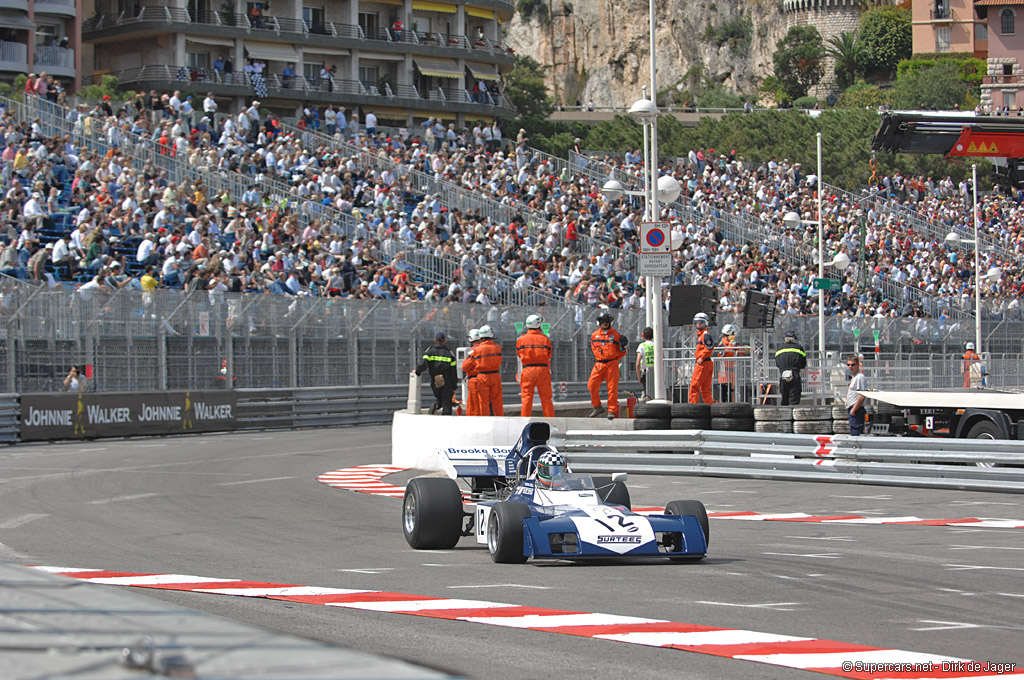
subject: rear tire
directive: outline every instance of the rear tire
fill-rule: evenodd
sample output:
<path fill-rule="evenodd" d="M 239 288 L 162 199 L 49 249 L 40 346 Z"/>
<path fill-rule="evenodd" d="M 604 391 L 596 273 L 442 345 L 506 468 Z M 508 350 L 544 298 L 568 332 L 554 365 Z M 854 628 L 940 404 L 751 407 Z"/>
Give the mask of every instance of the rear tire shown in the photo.
<path fill-rule="evenodd" d="M 422 477 L 411 480 L 407 486 L 403 502 L 402 518 L 403 532 L 408 543 L 413 549 L 451 549 L 457 544 L 462 533 L 463 515 L 462 496 L 456 481 L 446 478 Z"/>
<path fill-rule="evenodd" d="M 492 507 L 488 520 L 487 533 L 488 550 L 494 563 L 522 564 L 528 560 L 523 551 L 524 539 L 524 531 L 523 520 L 531 516 L 530 508 L 525 503 L 507 502 L 499 502 Z"/>
<path fill-rule="evenodd" d="M 710 529 L 709 522 L 705 506 L 700 501 L 692 500 L 678 500 L 668 503 L 665 509 L 665 514 L 682 516 L 689 515 L 696 517 L 705 537 L 705 542 L 708 547 L 710 546 Z M 675 559 L 686 560 L 703 559 L 703 555 L 699 556 L 688 556 Z"/>
<path fill-rule="evenodd" d="M 610 476 L 592 476 L 592 480 L 599 496 L 605 503 L 624 506 L 628 509 L 631 509 L 631 499 L 627 486 L 622 482 L 613 482 Z"/>

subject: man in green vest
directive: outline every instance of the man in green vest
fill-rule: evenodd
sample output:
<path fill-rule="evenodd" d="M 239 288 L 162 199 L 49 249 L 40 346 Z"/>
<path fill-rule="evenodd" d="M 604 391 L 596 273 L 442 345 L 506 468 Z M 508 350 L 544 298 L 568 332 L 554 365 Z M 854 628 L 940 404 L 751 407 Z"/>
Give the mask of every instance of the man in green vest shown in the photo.
<path fill-rule="evenodd" d="M 635 366 L 637 377 L 642 387 L 643 392 L 642 400 L 646 401 L 652 397 L 649 387 L 653 389 L 653 375 L 652 371 L 655 359 L 654 355 L 653 328 L 647 326 L 642 333 L 643 342 L 638 345 Z"/>

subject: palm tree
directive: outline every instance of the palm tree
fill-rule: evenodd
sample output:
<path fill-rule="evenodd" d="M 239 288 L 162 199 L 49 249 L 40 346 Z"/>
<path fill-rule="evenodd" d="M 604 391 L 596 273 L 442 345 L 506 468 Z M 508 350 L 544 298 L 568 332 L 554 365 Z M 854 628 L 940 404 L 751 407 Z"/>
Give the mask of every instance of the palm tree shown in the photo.
<path fill-rule="evenodd" d="M 838 36 L 830 38 L 826 41 L 826 54 L 835 60 L 835 73 L 840 87 L 845 88 L 853 84 L 862 70 L 866 55 L 866 48 L 855 31 L 853 32 L 843 32 Z"/>

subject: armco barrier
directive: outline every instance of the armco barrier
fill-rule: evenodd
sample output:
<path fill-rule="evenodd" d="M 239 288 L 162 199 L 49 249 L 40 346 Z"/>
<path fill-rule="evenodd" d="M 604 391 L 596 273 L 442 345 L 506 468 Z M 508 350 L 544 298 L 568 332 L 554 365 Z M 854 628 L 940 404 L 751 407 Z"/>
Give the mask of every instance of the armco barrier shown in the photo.
<path fill-rule="evenodd" d="M 15 443 L 20 441 L 20 399 L 18 394 L 0 394 L 0 442 L 7 443 Z"/>
<path fill-rule="evenodd" d="M 615 432 L 595 431 L 567 431 L 559 445 L 575 470 L 582 472 L 624 472 L 637 474 L 705 476 L 871 484 L 1024 493 L 1024 442 L 984 440 L 950 440 L 923 438 L 850 437 L 843 435 L 797 435 L 693 430 L 668 432 L 648 431 Z M 978 462 L 994 467 L 977 467 Z"/>

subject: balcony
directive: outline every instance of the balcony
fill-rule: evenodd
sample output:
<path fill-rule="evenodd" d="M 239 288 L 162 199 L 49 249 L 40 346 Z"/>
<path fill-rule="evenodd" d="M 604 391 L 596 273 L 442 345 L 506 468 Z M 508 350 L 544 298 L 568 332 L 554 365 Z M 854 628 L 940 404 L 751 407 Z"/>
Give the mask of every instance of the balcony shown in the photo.
<path fill-rule="evenodd" d="M 952 23 L 955 19 L 954 11 L 947 7 L 938 7 L 930 11 L 930 21 L 934 23 Z"/>
<path fill-rule="evenodd" d="M 384 85 L 383 90 L 376 84 L 335 78 L 331 80 L 307 79 L 299 76 L 286 80 L 277 73 L 266 78 L 268 99 L 289 101 L 296 104 L 302 102 L 360 105 L 427 110 L 439 109 L 475 115 L 492 115 L 509 116 L 514 114 L 511 104 L 500 94 L 478 95 L 475 100 L 472 94 L 461 88 L 435 88 L 422 92 L 413 85 Z M 112 75 L 118 78 L 118 85 L 140 90 L 153 89 L 166 91 L 176 89 L 186 92 L 204 94 L 210 91 L 223 96 L 253 96 L 254 90 L 242 71 L 229 74 L 209 69 L 191 69 L 170 65 L 156 65 L 131 68 L 93 76 L 93 82 L 98 82 L 104 75 Z"/>
<path fill-rule="evenodd" d="M 24 73 L 29 72 L 27 58 L 27 45 L 17 42 L 0 41 L 0 71 L 14 71 L 20 73 Z"/>
<path fill-rule="evenodd" d="M 36 0 L 34 10 L 36 14 L 41 14 L 59 15 L 72 17 L 76 16 L 75 0 Z"/>
<path fill-rule="evenodd" d="M 1000 85 L 1019 86 L 1024 85 L 1024 74 L 1013 74 L 1007 75 L 1005 74 L 995 75 L 996 76 L 989 75 L 983 76 L 983 85 L 991 85 L 995 86 Z"/>
<path fill-rule="evenodd" d="M 74 49 L 55 46 L 36 46 L 34 53 L 34 69 L 37 73 L 43 71 L 55 76 L 75 78 L 75 54 Z"/>
<path fill-rule="evenodd" d="M 148 6 L 140 9 L 137 14 L 100 14 L 85 20 L 82 25 L 82 38 L 90 42 L 124 36 L 125 28 L 142 33 L 189 32 L 215 34 L 226 37 L 236 37 L 266 40 L 280 39 L 285 41 L 336 47 L 367 48 L 367 43 L 375 43 L 380 46 L 400 47 L 405 51 L 427 55 L 459 50 L 478 53 L 468 58 L 481 58 L 482 53 L 511 64 L 513 60 L 512 51 L 501 42 L 452 34 L 406 30 L 397 31 L 384 27 L 369 28 L 336 22 L 308 23 L 303 20 L 264 15 L 257 21 L 242 14 L 215 11 L 198 13 L 194 16 L 184 9 L 161 6 Z"/>

